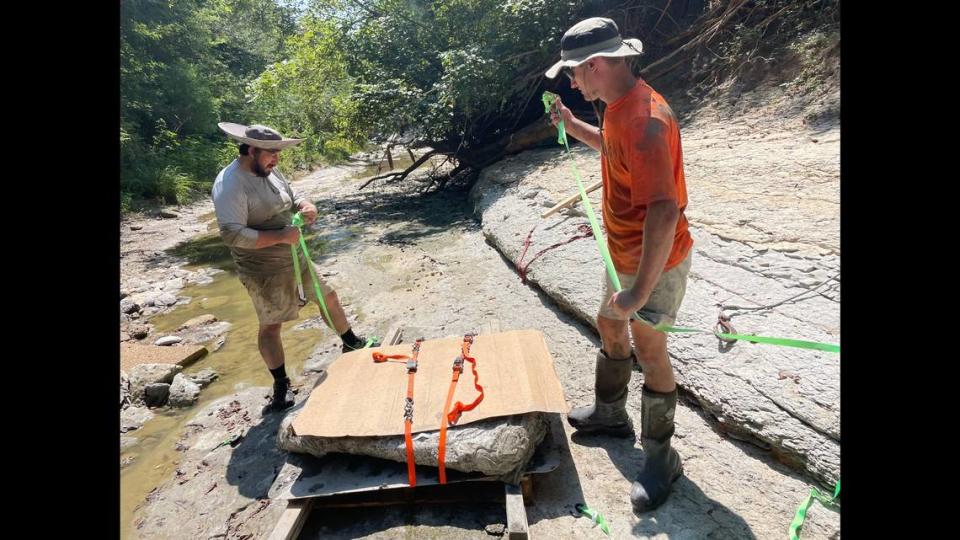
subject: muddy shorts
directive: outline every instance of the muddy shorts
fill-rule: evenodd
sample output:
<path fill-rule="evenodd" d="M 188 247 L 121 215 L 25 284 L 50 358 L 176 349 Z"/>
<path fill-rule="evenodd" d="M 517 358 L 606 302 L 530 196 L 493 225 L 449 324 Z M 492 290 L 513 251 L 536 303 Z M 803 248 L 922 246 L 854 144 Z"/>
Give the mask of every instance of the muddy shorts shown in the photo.
<path fill-rule="evenodd" d="M 638 312 L 641 317 L 653 325 L 663 324 L 670 325 L 674 323 L 685 293 L 688 275 L 691 264 L 692 248 L 685 259 L 676 266 L 662 273 L 653 290 L 647 302 Z M 626 320 L 627 317 L 618 315 L 607 305 L 609 300 L 615 292 L 614 286 L 604 270 L 604 287 L 602 295 L 599 316 L 615 320 Z M 622 289 L 628 289 L 634 284 L 636 276 L 618 272 L 618 276 L 621 283 Z M 628 318 L 636 320 L 638 316 L 634 314 Z"/>
<path fill-rule="evenodd" d="M 247 290 L 252 300 L 260 325 L 271 325 L 298 319 L 299 310 L 305 303 L 301 303 L 294 272 L 290 270 L 282 273 L 262 276 L 239 273 L 240 280 Z M 306 266 L 302 264 L 301 269 L 303 288 L 303 292 L 307 302 L 313 302 L 319 304 L 309 270 Z M 326 296 L 333 291 L 332 287 L 318 274 L 318 283 L 322 294 Z"/>

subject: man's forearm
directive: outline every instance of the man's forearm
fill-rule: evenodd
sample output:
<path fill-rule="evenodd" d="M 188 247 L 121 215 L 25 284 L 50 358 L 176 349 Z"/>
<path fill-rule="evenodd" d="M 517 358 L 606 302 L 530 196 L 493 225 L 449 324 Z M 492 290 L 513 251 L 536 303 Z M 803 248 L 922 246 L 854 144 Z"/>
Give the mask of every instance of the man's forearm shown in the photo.
<path fill-rule="evenodd" d="M 279 230 L 265 230 L 257 231 L 258 234 L 256 242 L 255 249 L 260 249 L 283 243 L 288 243 L 286 240 L 286 232 L 284 228 Z"/>
<path fill-rule="evenodd" d="M 598 151 L 601 151 L 601 137 L 599 128 L 574 117 L 571 121 L 565 123 L 565 128 L 568 134 L 581 141 Z"/>
<path fill-rule="evenodd" d="M 673 243 L 676 226 L 680 213 L 675 201 L 669 200 L 653 202 L 648 208 L 644 224 L 644 229 L 642 253 L 636 276 L 636 280 L 632 288 L 638 296 L 648 296 L 655 286 L 669 258 Z"/>

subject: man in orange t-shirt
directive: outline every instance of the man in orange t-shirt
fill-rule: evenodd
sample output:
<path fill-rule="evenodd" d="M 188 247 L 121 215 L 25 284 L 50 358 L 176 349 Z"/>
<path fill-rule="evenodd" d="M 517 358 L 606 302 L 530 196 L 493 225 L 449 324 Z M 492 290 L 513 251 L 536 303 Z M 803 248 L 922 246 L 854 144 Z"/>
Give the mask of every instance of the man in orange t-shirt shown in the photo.
<path fill-rule="evenodd" d="M 599 128 L 579 120 L 558 99 L 550 118 L 555 125 L 564 120 L 567 133 L 601 152 L 603 186 L 602 211 L 610 254 L 623 289 L 618 294 L 607 276 L 597 323 L 602 342 L 596 365 L 595 404 L 571 410 L 567 421 L 581 433 L 602 433 L 633 438 L 634 429 L 626 408 L 628 385 L 636 361 L 644 373 L 641 407 L 641 442 L 647 459 L 631 489 L 631 500 L 637 513 L 654 509 L 665 501 L 675 480 L 683 473 L 679 454 L 669 445 L 673 434 L 677 393 L 673 370 L 666 350 L 666 334 L 653 327 L 673 324 L 684 295 L 690 264 L 692 241 L 684 212 L 687 202 L 679 128 L 675 116 L 664 98 L 633 73 L 624 58 L 641 53 L 643 44 L 637 39 L 623 40 L 613 20 L 597 17 L 576 23 L 561 39 L 561 59 L 545 73 L 551 79 L 563 70 L 587 101 L 601 100 L 606 106 Z M 628 327 L 633 336 L 635 349 L 631 349 Z"/>

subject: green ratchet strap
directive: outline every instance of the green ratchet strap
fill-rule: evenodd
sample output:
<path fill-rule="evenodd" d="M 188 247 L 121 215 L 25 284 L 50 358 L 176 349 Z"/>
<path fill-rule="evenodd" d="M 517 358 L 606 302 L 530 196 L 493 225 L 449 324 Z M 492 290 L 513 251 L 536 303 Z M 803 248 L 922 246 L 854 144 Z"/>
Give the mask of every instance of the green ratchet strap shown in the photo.
<path fill-rule="evenodd" d="M 292 226 L 296 227 L 301 230 L 299 244 L 303 252 L 310 275 L 312 283 L 326 322 L 328 326 L 336 332 L 332 319 L 328 311 L 319 285 L 319 281 L 313 264 L 311 264 L 311 260 L 303 235 L 302 228 L 305 223 L 301 213 L 298 212 L 292 216 Z M 303 291 L 303 286 L 296 246 L 292 244 L 290 247 L 293 260 L 294 271 L 299 291 Z"/>
<path fill-rule="evenodd" d="M 807 498 L 798 508 L 789 529 L 790 540 L 799 540 L 799 531 L 803 524 L 806 516 L 806 512 L 812 504 L 814 500 L 819 500 L 825 507 L 840 506 L 836 500 L 839 496 L 840 492 L 840 481 L 839 477 L 836 483 L 833 497 L 827 497 L 819 492 L 814 486 Z"/>
<path fill-rule="evenodd" d="M 580 513 L 588 517 L 598 525 L 602 531 L 608 536 L 610 535 L 609 527 L 604 517 L 598 512 L 588 507 L 583 503 L 577 503 L 574 508 Z"/>
<path fill-rule="evenodd" d="M 582 182 L 579 170 L 570 151 L 565 130 L 564 121 L 558 122 L 558 142 L 564 146 L 574 173 L 583 206 L 588 218 L 599 250 L 604 262 L 608 276 L 617 292 L 621 291 L 622 287 L 610 256 L 608 248 Z M 762 343 L 783 346 L 818 350 L 829 352 L 840 353 L 839 345 L 775 337 L 713 332 L 691 328 L 676 327 L 667 325 L 653 325 L 638 314 L 637 319 L 647 325 L 661 332 L 674 333 L 697 333 L 710 334 L 726 340 L 741 340 L 756 343 Z M 549 114 L 558 96 L 550 92 L 544 92 L 542 99 L 546 113 Z"/>

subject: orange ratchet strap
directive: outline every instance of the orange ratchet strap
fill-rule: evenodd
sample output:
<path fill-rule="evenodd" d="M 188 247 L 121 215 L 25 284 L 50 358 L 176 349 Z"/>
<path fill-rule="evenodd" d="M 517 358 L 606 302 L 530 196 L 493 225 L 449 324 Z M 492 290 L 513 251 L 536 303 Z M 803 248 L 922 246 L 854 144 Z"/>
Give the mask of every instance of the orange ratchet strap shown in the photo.
<path fill-rule="evenodd" d="M 374 362 L 379 363 L 386 362 L 390 359 L 409 359 L 406 363 L 408 375 L 408 383 L 403 415 L 405 420 L 405 442 L 408 470 L 408 480 L 411 487 L 415 487 L 416 483 L 415 461 L 413 449 L 412 434 L 413 411 L 414 405 L 413 395 L 414 387 L 414 379 L 417 368 L 419 351 L 423 338 L 419 338 L 413 343 L 412 356 L 406 355 L 385 355 L 379 352 L 372 352 Z"/>
<path fill-rule="evenodd" d="M 438 454 L 439 479 L 441 484 L 446 484 L 445 457 L 445 448 L 447 424 L 454 425 L 459 419 L 463 412 L 473 410 L 482 400 L 484 396 L 483 388 L 479 385 L 475 358 L 469 356 L 469 351 L 474 339 L 475 334 L 466 334 L 461 345 L 461 354 L 454 359 L 452 369 L 452 376 L 441 420 Z M 454 405 L 454 409 L 450 412 L 450 406 L 460 375 L 463 371 L 464 360 L 471 362 L 475 388 L 480 392 L 477 398 L 467 406 L 459 401 Z"/>

